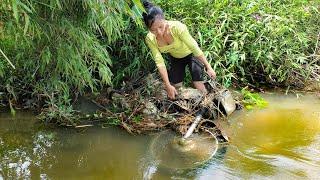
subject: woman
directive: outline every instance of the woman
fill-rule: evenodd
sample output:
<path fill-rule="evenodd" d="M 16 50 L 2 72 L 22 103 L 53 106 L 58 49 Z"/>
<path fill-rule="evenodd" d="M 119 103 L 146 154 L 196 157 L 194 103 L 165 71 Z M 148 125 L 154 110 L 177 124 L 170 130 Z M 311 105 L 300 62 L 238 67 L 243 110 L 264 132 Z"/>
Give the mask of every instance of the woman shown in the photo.
<path fill-rule="evenodd" d="M 203 65 L 204 65 L 209 76 L 214 79 L 216 75 L 210 64 L 209 64 L 197 43 L 189 33 L 187 27 L 179 21 L 169 21 L 165 20 L 163 12 L 160 8 L 145 0 L 143 3 L 147 13 L 143 13 L 144 22 L 148 28 L 149 32 L 146 37 L 145 41 L 151 51 L 157 67 L 163 81 L 169 98 L 174 100 L 177 93 L 176 88 L 181 87 L 185 74 L 185 67 L 188 65 L 191 74 L 194 87 L 206 94 L 206 89 L 203 83 Z M 168 73 L 161 53 L 169 53 L 170 59 L 170 69 Z"/>

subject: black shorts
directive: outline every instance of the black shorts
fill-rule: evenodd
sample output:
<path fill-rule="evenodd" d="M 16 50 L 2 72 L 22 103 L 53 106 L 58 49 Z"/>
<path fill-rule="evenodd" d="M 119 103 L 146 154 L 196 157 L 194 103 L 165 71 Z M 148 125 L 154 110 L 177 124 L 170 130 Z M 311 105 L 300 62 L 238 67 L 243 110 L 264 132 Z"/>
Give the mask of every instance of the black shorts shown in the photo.
<path fill-rule="evenodd" d="M 192 81 L 203 81 L 203 75 L 204 67 L 202 63 L 198 60 L 191 54 L 183 58 L 175 58 L 171 56 L 169 56 L 170 67 L 168 72 L 169 76 L 169 79 L 172 84 L 177 84 L 183 82 L 185 75 L 185 68 L 188 64 L 188 67 L 192 77 Z"/>

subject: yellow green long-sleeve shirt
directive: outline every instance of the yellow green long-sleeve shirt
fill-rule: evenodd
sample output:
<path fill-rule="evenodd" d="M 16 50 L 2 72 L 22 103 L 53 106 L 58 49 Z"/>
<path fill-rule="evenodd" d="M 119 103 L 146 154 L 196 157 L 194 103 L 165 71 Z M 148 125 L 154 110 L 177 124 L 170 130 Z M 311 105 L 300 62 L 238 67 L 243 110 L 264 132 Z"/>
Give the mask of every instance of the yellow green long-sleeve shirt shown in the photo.
<path fill-rule="evenodd" d="M 158 67 L 163 66 L 165 66 L 164 60 L 161 54 L 162 53 L 168 53 L 172 56 L 176 58 L 182 58 L 192 53 L 195 57 L 199 56 L 204 54 L 203 53 L 194 39 L 190 34 L 186 26 L 182 23 L 178 21 L 167 21 L 173 38 L 173 42 L 170 45 L 164 46 L 159 47 L 157 42 L 156 37 L 153 33 L 149 32 L 146 37 L 145 42 L 146 40 L 146 43 L 150 49 L 155 62 Z"/>

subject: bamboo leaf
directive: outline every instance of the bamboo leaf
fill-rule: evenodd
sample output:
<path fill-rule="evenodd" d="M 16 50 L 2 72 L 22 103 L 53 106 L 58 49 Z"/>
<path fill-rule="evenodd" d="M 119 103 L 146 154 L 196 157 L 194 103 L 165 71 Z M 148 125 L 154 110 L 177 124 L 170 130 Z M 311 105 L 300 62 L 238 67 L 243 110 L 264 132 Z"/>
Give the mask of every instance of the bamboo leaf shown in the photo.
<path fill-rule="evenodd" d="M 18 9 L 17 4 L 18 4 L 17 0 L 12 0 L 12 5 L 13 15 L 16 21 L 17 24 L 19 20 L 18 12 Z"/>
<path fill-rule="evenodd" d="M 29 13 L 32 13 L 32 11 L 28 6 L 23 3 L 19 1 L 18 4 L 20 7 L 21 5 L 23 9 Z"/>
<path fill-rule="evenodd" d="M 63 9 L 62 8 L 60 1 L 61 0 L 56 0 L 56 3 L 59 9 Z"/>
<path fill-rule="evenodd" d="M 24 34 L 25 36 L 28 30 L 28 28 L 30 24 L 30 19 L 28 15 L 26 14 L 24 14 L 25 19 L 25 23 L 23 35 Z"/>
<path fill-rule="evenodd" d="M 145 12 L 145 10 L 140 0 L 132 0 L 135 5 L 142 11 Z"/>

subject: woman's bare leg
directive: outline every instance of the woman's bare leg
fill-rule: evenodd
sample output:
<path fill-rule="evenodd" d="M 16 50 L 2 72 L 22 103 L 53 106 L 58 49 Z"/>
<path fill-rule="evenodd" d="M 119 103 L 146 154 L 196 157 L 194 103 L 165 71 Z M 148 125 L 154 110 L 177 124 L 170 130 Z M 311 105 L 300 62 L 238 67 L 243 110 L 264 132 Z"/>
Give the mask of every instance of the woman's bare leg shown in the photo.
<path fill-rule="evenodd" d="M 194 87 L 202 92 L 202 93 L 207 94 L 207 91 L 204 85 L 203 81 L 193 81 L 193 83 Z"/>
<path fill-rule="evenodd" d="M 182 81 L 181 83 L 173 84 L 173 86 L 177 89 L 181 88 L 183 84 Z"/>

